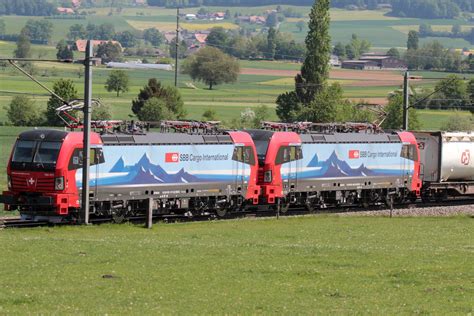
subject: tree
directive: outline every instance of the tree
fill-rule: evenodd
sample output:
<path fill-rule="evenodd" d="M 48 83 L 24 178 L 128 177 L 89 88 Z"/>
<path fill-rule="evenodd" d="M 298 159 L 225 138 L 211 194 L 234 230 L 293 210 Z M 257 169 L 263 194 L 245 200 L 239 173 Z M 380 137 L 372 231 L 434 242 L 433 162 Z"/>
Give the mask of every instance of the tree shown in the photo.
<path fill-rule="evenodd" d="M 208 108 L 210 109 L 205 110 L 203 114 L 202 115 L 202 120 L 205 121 L 216 121 L 218 120 L 218 116 L 217 112 L 213 109 L 212 109 Z"/>
<path fill-rule="evenodd" d="M 298 118 L 300 121 L 323 122 L 334 122 L 336 118 L 337 112 L 337 106 L 342 102 L 343 98 L 343 90 L 339 83 L 336 82 L 325 89 L 316 95 L 314 100 L 307 106 L 303 108 L 299 114 Z"/>
<path fill-rule="evenodd" d="M 210 91 L 216 85 L 224 83 L 231 83 L 237 81 L 240 70 L 239 62 L 235 59 L 219 50 L 218 48 L 208 46 L 199 50 L 199 51 L 187 58 L 183 65 L 183 73 L 190 75 L 193 80 L 201 81 L 208 85 Z"/>
<path fill-rule="evenodd" d="M 26 96 L 22 95 L 14 96 L 8 107 L 5 106 L 4 108 L 7 112 L 7 116 L 12 125 L 17 126 L 31 126 L 35 125 L 39 123 L 39 116 L 38 111 L 34 103 L 31 99 Z"/>
<path fill-rule="evenodd" d="M 255 109 L 254 113 L 254 117 L 251 128 L 260 128 L 261 126 L 261 122 L 267 120 L 270 114 L 269 112 L 269 108 L 266 105 L 262 104 Z"/>
<path fill-rule="evenodd" d="M 152 98 L 157 98 L 164 101 L 166 106 L 173 114 L 175 118 L 180 119 L 184 118 L 186 115 L 184 108 L 184 103 L 178 89 L 174 87 L 168 86 L 164 86 L 155 78 L 151 78 L 146 86 L 142 89 L 140 91 L 136 99 L 132 101 L 132 112 L 137 115 L 139 114 L 141 110 L 144 106 L 146 101 Z"/>
<path fill-rule="evenodd" d="M 276 110 L 277 115 L 281 121 L 286 122 L 294 122 L 298 119 L 298 114 L 303 107 L 298 96 L 295 91 L 289 91 L 291 92 L 286 92 L 278 96 L 276 102 L 277 105 Z"/>
<path fill-rule="evenodd" d="M 187 43 L 183 40 L 180 41 L 178 48 L 178 58 L 180 58 L 180 59 L 185 57 L 187 50 Z M 174 58 L 176 54 L 176 38 L 175 38 L 170 42 L 169 46 L 169 50 L 170 56 L 172 56 Z"/>
<path fill-rule="evenodd" d="M 93 106 L 92 108 L 91 119 L 94 120 L 110 120 L 112 117 L 112 115 L 109 107 L 103 104 L 99 106 Z"/>
<path fill-rule="evenodd" d="M 458 35 L 462 32 L 461 27 L 459 24 L 455 24 L 454 26 L 453 24 L 451 31 L 454 35 Z"/>
<path fill-rule="evenodd" d="M 136 46 L 137 42 L 137 38 L 136 37 L 132 32 L 128 31 L 123 31 L 125 32 L 121 32 L 114 35 L 115 39 L 120 42 L 123 47 L 132 47 Z"/>
<path fill-rule="evenodd" d="M 434 106 L 437 108 L 461 108 L 465 106 L 469 103 L 469 97 L 466 84 L 463 79 L 455 75 L 451 75 L 437 82 L 435 86 L 435 91 L 437 91 L 430 102 L 430 106 Z"/>
<path fill-rule="evenodd" d="M 277 34 L 276 30 L 272 27 L 270 27 L 269 31 L 268 29 L 267 40 L 267 57 L 273 60 L 275 57 L 275 51 L 277 43 L 276 42 L 276 38 Z"/>
<path fill-rule="evenodd" d="M 419 46 L 419 41 L 418 32 L 413 30 L 412 30 L 408 32 L 407 48 L 408 50 L 413 49 L 413 50 L 417 50 Z"/>
<path fill-rule="evenodd" d="M 388 129 L 393 129 L 398 130 L 402 128 L 403 124 L 403 99 L 402 94 L 398 93 L 389 97 L 389 102 L 385 109 L 387 115 L 385 120 L 382 125 L 383 128 Z M 409 130 L 416 130 L 420 128 L 420 124 L 418 118 L 417 112 L 414 108 L 410 108 L 408 112 L 409 122 Z"/>
<path fill-rule="evenodd" d="M 287 122 L 291 122 L 300 117 L 300 112 L 304 111 L 306 107 L 312 106 L 313 110 L 318 105 L 313 102 L 318 94 L 321 94 L 327 87 L 327 81 L 329 74 L 329 64 L 331 49 L 330 43 L 329 26 L 330 21 L 329 10 L 329 0 L 319 0 L 314 3 L 310 13 L 310 20 L 308 24 L 309 30 L 305 40 L 307 54 L 301 68 L 301 73 L 295 77 L 295 90 L 279 95 L 276 101 L 277 105 L 276 112 L 280 119 Z"/>
<path fill-rule="evenodd" d="M 386 54 L 389 56 L 397 58 L 400 58 L 400 53 L 398 49 L 394 47 L 393 47 L 389 49 Z"/>
<path fill-rule="evenodd" d="M 303 20 L 299 20 L 296 24 L 296 26 L 300 33 L 301 31 L 302 33 L 302 31 L 306 25 L 306 24 Z"/>
<path fill-rule="evenodd" d="M 344 45 L 340 42 L 337 42 L 333 49 L 333 54 L 343 59 L 346 57 L 346 50 Z"/>
<path fill-rule="evenodd" d="M 468 116 L 467 115 L 463 115 L 460 113 L 456 112 L 455 114 L 449 116 L 449 118 L 442 124 L 441 129 L 441 130 L 446 131 L 472 131 L 474 127 L 474 121 L 472 115 L 472 114 Z"/>
<path fill-rule="evenodd" d="M 52 15 L 56 13 L 56 6 L 52 3 L 46 0 L 2 0 L 0 3 L 0 15 L 11 15 L 36 16 L 48 16 Z"/>
<path fill-rule="evenodd" d="M 113 24 L 108 23 L 104 23 L 95 28 L 95 29 L 93 34 L 89 34 L 89 36 L 92 35 L 92 39 L 107 40 L 112 40 L 115 34 L 115 30 Z"/>
<path fill-rule="evenodd" d="M 86 38 L 86 30 L 82 24 L 75 24 L 71 26 L 70 25 L 69 31 L 67 35 L 67 38 L 72 41 L 75 41 L 79 39 L 83 39 Z"/>
<path fill-rule="evenodd" d="M 358 59 L 362 54 L 366 53 L 370 50 L 371 44 L 370 42 L 364 39 L 365 40 L 360 40 L 356 34 L 352 34 L 352 37 L 350 45 L 352 48 L 352 54 L 354 59 Z"/>
<path fill-rule="evenodd" d="M 54 83 L 53 87 L 53 91 L 67 102 L 78 98 L 78 93 L 73 81 L 69 79 L 60 79 Z M 62 122 L 55 112 L 58 107 L 63 105 L 62 101 L 55 97 L 56 96 L 51 96 L 47 104 L 47 109 L 45 114 L 48 125 L 53 126 L 57 126 L 62 124 Z"/>
<path fill-rule="evenodd" d="M 98 45 L 96 56 L 102 59 L 103 62 L 106 63 L 112 61 L 120 61 L 122 57 L 122 50 L 120 46 L 120 45 L 112 43 L 111 41 Z"/>
<path fill-rule="evenodd" d="M 112 70 L 110 73 L 105 85 L 105 87 L 109 92 L 114 91 L 117 93 L 117 97 L 119 97 L 120 92 L 127 92 L 129 89 L 129 77 L 127 73 L 125 71 L 121 70 Z"/>
<path fill-rule="evenodd" d="M 25 35 L 37 41 L 48 42 L 51 38 L 53 29 L 53 25 L 50 21 L 46 20 L 28 20 L 26 24 L 21 31 L 21 34 Z"/>
<path fill-rule="evenodd" d="M 228 37 L 227 31 L 222 27 L 213 27 L 207 37 L 206 40 L 207 45 L 216 47 L 222 49 L 224 49 L 226 45 L 229 38 Z"/>
<path fill-rule="evenodd" d="M 73 52 L 71 48 L 69 48 L 69 46 L 65 40 L 60 40 L 56 46 L 57 50 L 56 58 L 59 59 L 73 59 Z"/>
<path fill-rule="evenodd" d="M 31 53 L 31 46 L 30 39 L 28 36 L 24 35 L 19 35 L 17 43 L 17 47 L 14 52 L 16 58 L 26 58 L 30 57 Z"/>
<path fill-rule="evenodd" d="M 155 28 L 148 28 L 150 29 L 145 29 L 143 34 L 144 40 L 150 43 L 154 46 L 157 47 L 161 45 L 164 41 L 164 37 L 162 33 L 160 32 Z"/>
<path fill-rule="evenodd" d="M 468 83 L 467 87 L 467 91 L 469 98 L 471 109 L 471 111 L 474 111 L 474 79 L 471 79 Z"/>
<path fill-rule="evenodd" d="M 301 74 L 298 74 L 295 79 L 295 90 L 301 103 L 306 106 L 310 104 L 314 99 L 315 95 L 321 92 L 325 87 L 329 74 L 329 64 L 331 49 L 330 43 L 329 26 L 330 21 L 329 10 L 329 0 L 319 0 L 314 3 L 310 13 L 310 20 L 308 25 L 309 29 L 305 42 L 307 49 L 307 53 L 301 69 Z"/>
<path fill-rule="evenodd" d="M 155 121 L 175 119 L 174 113 L 170 111 L 166 104 L 165 100 L 153 97 L 145 102 L 143 107 L 137 115 L 140 121 Z"/>
<path fill-rule="evenodd" d="M 276 27 L 278 22 L 278 20 L 277 13 L 273 12 L 267 16 L 266 22 L 266 26 L 269 27 Z"/>
<path fill-rule="evenodd" d="M 419 27 L 419 35 L 422 37 L 426 37 L 432 35 L 433 31 L 431 27 L 431 25 L 427 24 L 421 24 Z"/>
<path fill-rule="evenodd" d="M 3 36 L 4 35 L 6 30 L 6 26 L 4 20 L 2 19 L 0 19 L 0 36 Z"/>

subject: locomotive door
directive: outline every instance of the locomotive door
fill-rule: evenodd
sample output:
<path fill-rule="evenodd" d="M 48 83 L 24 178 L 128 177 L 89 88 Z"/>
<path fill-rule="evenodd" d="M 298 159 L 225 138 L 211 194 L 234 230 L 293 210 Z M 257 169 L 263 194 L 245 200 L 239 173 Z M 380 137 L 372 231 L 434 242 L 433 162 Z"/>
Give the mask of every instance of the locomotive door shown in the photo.
<path fill-rule="evenodd" d="M 234 149 L 233 156 L 233 171 L 235 178 L 235 183 L 234 181 L 235 186 L 239 191 L 244 189 L 245 181 L 245 163 L 246 153 L 245 146 L 241 146 L 237 145 Z"/>
<path fill-rule="evenodd" d="M 301 163 L 302 154 L 301 145 L 289 145 L 280 147 L 276 160 L 276 164 L 281 166 L 281 172 L 283 184 L 283 188 L 284 192 L 295 191 L 297 187 L 298 181 L 298 175 Z"/>

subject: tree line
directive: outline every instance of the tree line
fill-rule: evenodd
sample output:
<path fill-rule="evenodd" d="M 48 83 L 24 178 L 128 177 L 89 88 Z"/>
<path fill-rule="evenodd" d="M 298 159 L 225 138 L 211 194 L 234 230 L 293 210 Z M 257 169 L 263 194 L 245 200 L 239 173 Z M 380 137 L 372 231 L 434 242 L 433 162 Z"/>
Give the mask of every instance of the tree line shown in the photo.
<path fill-rule="evenodd" d="M 474 45 L 474 28 L 464 31 L 462 30 L 461 26 L 456 24 L 452 26 L 451 31 L 436 31 L 432 29 L 431 25 L 427 24 L 421 24 L 419 27 L 419 37 L 443 37 L 456 38 L 460 38 L 464 39 Z"/>
<path fill-rule="evenodd" d="M 260 33 L 256 35 L 251 32 L 227 30 L 221 27 L 213 27 L 205 42 L 209 46 L 215 47 L 230 55 L 240 59 L 257 58 L 281 60 L 281 59 L 292 60 L 299 60 L 303 58 L 305 53 L 305 47 L 303 43 L 298 43 L 288 34 L 281 33 L 274 28 L 270 27 L 266 34 Z M 171 53 L 174 53 L 174 45 L 170 46 Z"/>
<path fill-rule="evenodd" d="M 438 41 L 434 41 L 428 42 L 420 46 L 419 41 L 419 33 L 413 30 L 409 32 L 407 42 L 407 50 L 403 57 L 407 63 L 408 69 L 415 70 L 436 70 L 456 72 L 474 71 L 474 65 L 472 55 L 465 59 L 463 59 L 460 53 L 446 48 Z"/>
<path fill-rule="evenodd" d="M 52 15 L 56 13 L 56 6 L 46 0 L 0 0 L 0 15 L 14 15 L 31 16 L 48 16 Z"/>
<path fill-rule="evenodd" d="M 471 0 L 333 0 L 330 6 L 340 8 L 375 9 L 381 4 L 390 4 L 392 7 L 390 14 L 395 16 L 404 17 L 433 18 L 453 18 L 458 16 L 463 12 L 472 12 L 474 9 L 474 5 Z M 154 6 L 177 7 L 195 7 L 203 5 L 210 6 L 257 6 L 277 4 L 294 5 L 312 5 L 314 0 L 233 0 L 230 2 L 227 0 L 148 0 L 148 4 Z"/>

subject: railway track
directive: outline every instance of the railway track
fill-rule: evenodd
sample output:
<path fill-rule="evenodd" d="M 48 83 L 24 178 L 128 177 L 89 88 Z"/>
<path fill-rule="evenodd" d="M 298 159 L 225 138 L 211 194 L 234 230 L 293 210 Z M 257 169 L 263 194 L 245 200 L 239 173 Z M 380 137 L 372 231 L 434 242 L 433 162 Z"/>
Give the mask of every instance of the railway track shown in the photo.
<path fill-rule="evenodd" d="M 368 207 L 363 209 L 358 206 L 336 207 L 317 209 L 310 211 L 302 207 L 297 207 L 291 208 L 284 212 L 267 211 L 255 210 L 245 212 L 241 214 L 230 215 L 224 218 L 220 218 L 215 215 L 201 215 L 197 216 L 175 215 L 157 215 L 153 216 L 153 221 L 172 222 L 180 222 L 203 221 L 218 219 L 232 219 L 248 217 L 252 218 L 258 217 L 293 216 L 313 214 L 333 214 L 356 213 L 374 213 L 391 211 L 388 207 L 383 204 Z M 394 213 L 404 210 L 416 209 L 420 210 L 433 208 L 437 208 L 474 205 L 474 198 L 467 199 L 466 198 L 437 202 L 417 202 L 395 205 L 392 209 Z M 77 225 L 76 222 L 51 223 L 46 221 L 23 220 L 19 217 L 8 217 L 6 218 L 0 218 L 0 230 L 6 228 L 22 228 L 46 226 L 65 225 Z M 136 216 L 125 219 L 122 221 L 137 224 L 143 223 L 147 220 L 146 216 Z M 111 217 L 105 218 L 91 218 L 91 224 L 115 223 L 116 221 Z"/>

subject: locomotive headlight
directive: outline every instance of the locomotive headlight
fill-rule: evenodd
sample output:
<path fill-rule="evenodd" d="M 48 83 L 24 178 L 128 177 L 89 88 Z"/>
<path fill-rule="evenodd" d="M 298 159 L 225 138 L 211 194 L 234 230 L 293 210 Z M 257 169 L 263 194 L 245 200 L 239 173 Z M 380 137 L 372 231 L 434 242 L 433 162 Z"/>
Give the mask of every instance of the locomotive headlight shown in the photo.
<path fill-rule="evenodd" d="M 55 190 L 64 190 L 64 177 L 56 177 L 55 180 Z"/>
<path fill-rule="evenodd" d="M 8 189 L 11 190 L 12 188 L 12 184 L 11 177 L 9 174 L 7 177 L 7 181 Z"/>
<path fill-rule="evenodd" d="M 266 171 L 265 170 L 264 177 L 264 182 L 272 182 L 272 171 L 270 170 Z"/>

